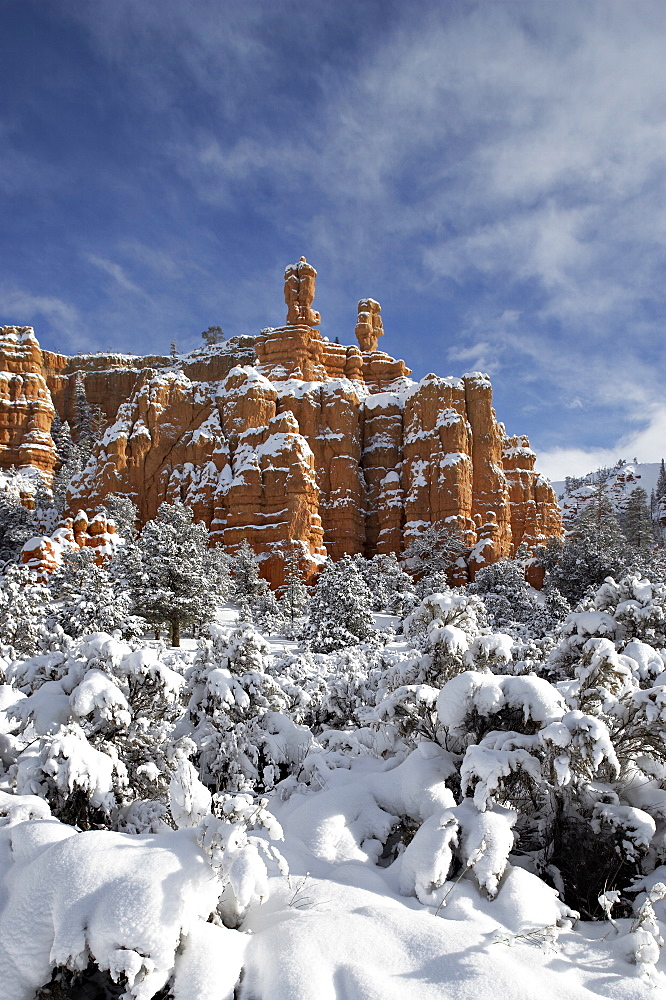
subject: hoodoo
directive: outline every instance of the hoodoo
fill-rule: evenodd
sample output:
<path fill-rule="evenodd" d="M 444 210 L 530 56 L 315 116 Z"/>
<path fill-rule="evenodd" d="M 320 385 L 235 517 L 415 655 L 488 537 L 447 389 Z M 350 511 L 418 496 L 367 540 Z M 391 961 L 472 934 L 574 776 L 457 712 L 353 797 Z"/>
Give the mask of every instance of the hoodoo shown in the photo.
<path fill-rule="evenodd" d="M 34 466 L 49 480 L 58 461 L 49 429 L 56 410 L 62 419 L 72 420 L 77 378 L 90 404 L 101 407 L 107 424 L 83 471 L 73 479 L 67 499 L 72 512 L 94 509 L 110 493 L 130 494 L 137 502 L 143 519 L 153 518 L 161 501 L 177 499 L 193 507 L 196 518 L 208 524 L 212 539 L 233 548 L 245 538 L 262 557 L 263 573 L 277 586 L 282 580 L 285 550 L 298 542 L 305 568 L 313 573 L 326 553 L 337 559 L 345 553 L 400 553 L 427 524 L 455 526 L 468 546 L 467 566 L 470 577 L 482 565 L 513 553 L 523 541 L 530 549 L 563 530 L 554 490 L 534 469 L 535 457 L 525 436 L 508 438 L 492 407 L 492 388 L 487 376 L 476 372 L 456 378 L 430 374 L 417 383 L 404 363 L 376 349 L 384 332 L 378 301 L 368 298 L 359 301 L 354 344 L 333 343 L 319 333 L 320 315 L 313 307 L 317 271 L 303 258 L 285 270 L 286 325 L 204 347 L 180 357 L 100 354 L 71 357 L 42 351 L 31 328 L 0 327 L 0 468 Z"/>

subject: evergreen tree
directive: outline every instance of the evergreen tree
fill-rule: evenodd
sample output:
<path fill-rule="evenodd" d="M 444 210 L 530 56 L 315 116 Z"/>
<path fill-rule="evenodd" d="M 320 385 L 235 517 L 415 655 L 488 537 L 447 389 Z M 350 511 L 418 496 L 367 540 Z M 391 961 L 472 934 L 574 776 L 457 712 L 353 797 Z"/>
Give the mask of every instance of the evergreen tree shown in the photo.
<path fill-rule="evenodd" d="M 309 621 L 302 634 L 313 651 L 326 653 L 347 648 L 358 643 L 374 639 L 376 635 L 372 612 L 372 596 L 357 567 L 349 555 L 345 555 L 336 563 L 328 559 L 317 581 L 309 606 Z"/>
<path fill-rule="evenodd" d="M 655 489 L 655 494 L 657 501 L 658 501 L 666 497 L 666 469 L 663 457 L 662 457 L 659 474 Z"/>
<path fill-rule="evenodd" d="M 46 624 L 51 598 L 50 590 L 42 584 L 36 583 L 31 571 L 25 566 L 11 563 L 6 569 L 4 577 L 0 577 L 0 634 L 3 644 L 8 644 L 21 656 L 31 656 L 37 652 L 40 646 L 40 641 L 46 631 Z"/>
<path fill-rule="evenodd" d="M 208 534 L 205 524 L 193 522 L 193 512 L 182 503 L 162 503 L 155 519 L 146 524 L 138 540 L 138 553 L 140 560 L 140 572 L 134 582 L 133 594 L 137 613 L 156 628 L 169 624 L 171 644 L 179 647 L 181 629 L 185 626 L 206 624 L 214 618 L 218 596 L 207 579 L 206 568 Z"/>
<path fill-rule="evenodd" d="M 417 580 L 426 581 L 431 577 L 440 577 L 448 574 L 458 558 L 467 550 L 456 525 L 429 524 L 411 540 L 404 553 L 405 567 Z"/>
<path fill-rule="evenodd" d="M 227 600 L 232 590 L 231 565 L 232 561 L 230 556 L 225 552 L 221 545 L 216 545 L 208 549 L 205 556 L 206 576 L 209 585 L 221 600 Z"/>
<path fill-rule="evenodd" d="M 256 625 L 260 632 L 265 634 L 280 633 L 285 623 L 285 619 L 273 591 L 268 586 L 266 590 L 254 597 L 251 602 L 251 619 Z"/>
<path fill-rule="evenodd" d="M 309 598 L 308 590 L 304 583 L 297 550 L 294 546 L 286 556 L 284 575 L 285 582 L 281 592 L 280 607 L 282 615 L 286 620 L 292 633 L 296 620 L 303 614 Z"/>
<path fill-rule="evenodd" d="M 0 491 L 0 563 L 16 561 L 25 542 L 36 533 L 33 513 L 24 507 L 18 496 L 8 491 Z"/>
<path fill-rule="evenodd" d="M 666 538 L 666 466 L 662 457 L 657 483 L 651 495 L 651 516 L 653 520 L 653 530 L 655 541 L 660 548 L 663 548 Z"/>
<path fill-rule="evenodd" d="M 207 346 L 213 346 L 224 340 L 224 336 L 222 328 L 219 326 L 209 326 L 206 330 L 201 333 L 201 336 Z"/>
<path fill-rule="evenodd" d="M 58 467 L 68 460 L 71 456 L 76 447 L 72 437 L 70 425 L 68 421 L 62 421 L 58 414 L 56 413 L 52 422 L 50 433 L 56 449 Z"/>
<path fill-rule="evenodd" d="M 600 481 L 596 485 L 594 494 L 587 500 L 562 548 L 559 559 L 555 560 L 557 545 L 550 545 L 539 554 L 548 571 L 548 579 L 568 601 L 574 604 L 581 599 L 588 587 L 601 584 L 607 576 L 616 576 L 628 563 L 626 540 L 622 532 L 604 482 Z"/>
<path fill-rule="evenodd" d="M 139 512 L 136 505 L 129 496 L 118 494 L 108 494 L 105 499 L 104 504 L 96 509 L 103 512 L 115 523 L 118 535 L 128 543 L 137 537 L 137 524 L 139 520 Z"/>
<path fill-rule="evenodd" d="M 66 505 L 66 494 L 72 479 L 80 472 L 84 464 L 83 452 L 73 440 L 70 427 L 67 421 L 61 422 L 56 413 L 52 426 L 51 432 L 56 448 L 57 458 L 56 469 L 51 488 L 53 497 L 54 506 L 61 517 Z"/>
<path fill-rule="evenodd" d="M 418 602 L 412 578 L 401 568 L 395 553 L 375 555 L 370 561 L 359 555 L 354 556 L 354 560 L 372 595 L 373 601 L 373 610 L 401 616 L 413 610 Z"/>
<path fill-rule="evenodd" d="M 644 555 L 650 552 L 654 546 L 654 539 L 652 518 L 648 504 L 646 491 L 639 486 L 631 492 L 622 517 L 622 527 L 629 544 L 639 553 Z"/>
<path fill-rule="evenodd" d="M 74 432 L 79 455 L 80 467 L 85 465 L 95 443 L 100 435 L 105 422 L 105 418 L 103 412 L 99 406 L 93 406 L 88 402 L 85 390 L 85 383 L 83 375 L 79 372 L 75 377 L 74 398 Z"/>
<path fill-rule="evenodd" d="M 534 602 L 531 598 L 530 589 L 525 579 L 524 568 L 519 559 L 502 559 L 490 565 L 483 567 L 476 575 L 474 583 L 470 587 L 470 592 L 481 595 L 494 627 L 500 628 L 511 622 L 528 622 L 535 612 Z"/>
<path fill-rule="evenodd" d="M 54 618 L 65 633 L 75 638 L 97 632 L 111 633 L 118 628 L 127 636 L 137 635 L 141 631 L 139 622 L 131 613 L 131 597 L 127 590 L 114 588 L 114 580 L 103 566 L 96 564 L 94 550 L 86 548 L 72 550 L 64 554 L 62 566 L 52 577 L 52 589 L 58 602 Z"/>
<path fill-rule="evenodd" d="M 260 578 L 257 556 L 247 541 L 243 540 L 238 550 L 231 560 L 231 574 L 233 582 L 232 594 L 235 601 L 240 601 L 244 598 L 251 598 L 266 591 L 268 585 L 266 581 Z"/>
<path fill-rule="evenodd" d="M 41 475 L 38 475 L 34 496 L 34 508 L 32 512 L 32 519 L 34 528 L 33 535 L 50 535 L 58 527 L 63 513 L 56 503 L 52 490 L 47 488 Z"/>

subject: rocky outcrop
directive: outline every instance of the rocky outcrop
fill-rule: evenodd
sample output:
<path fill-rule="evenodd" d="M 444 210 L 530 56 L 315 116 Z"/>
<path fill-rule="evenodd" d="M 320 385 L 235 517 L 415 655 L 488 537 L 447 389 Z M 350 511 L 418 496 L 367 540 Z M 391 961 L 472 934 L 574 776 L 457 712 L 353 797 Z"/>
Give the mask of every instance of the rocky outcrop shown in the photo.
<path fill-rule="evenodd" d="M 560 535 L 562 530 L 561 512 L 553 490 L 549 482 L 535 471 L 536 453 L 530 448 L 527 436 L 514 436 L 504 440 L 502 455 L 502 463 L 508 486 L 510 510 L 512 543 L 514 550 L 524 543 L 531 551 L 545 538 Z"/>
<path fill-rule="evenodd" d="M 41 349 L 32 328 L 5 327 L 0 330 L 0 349 L 2 356 L 0 362 L 0 469 L 33 467 L 40 471 L 48 482 L 51 478 L 56 457 L 54 444 L 50 434 L 50 428 L 55 412 L 50 393 L 42 373 L 43 361 Z"/>
<path fill-rule="evenodd" d="M 558 505 L 549 484 L 534 470 L 534 456 L 525 437 L 508 439 L 492 408 L 492 387 L 487 377 L 476 372 L 452 379 L 431 374 L 415 383 L 405 363 L 375 349 L 382 330 L 379 303 L 361 299 L 356 330 L 360 346 L 332 343 L 315 329 L 320 317 L 312 307 L 316 271 L 303 259 L 284 272 L 288 324 L 174 358 L 95 355 L 73 358 L 42 352 L 31 331 L 5 331 L 5 367 L 22 380 L 19 387 L 26 401 L 11 419 L 6 407 L 4 433 L 14 442 L 0 458 L 6 468 L 12 455 L 33 455 L 37 427 L 47 436 L 54 401 L 62 419 L 72 419 L 74 378 L 81 372 L 88 402 L 102 406 L 109 422 L 83 473 L 73 482 L 69 497 L 71 509 L 92 509 L 111 492 L 132 495 L 144 520 L 153 517 L 163 499 L 186 502 L 209 526 L 212 539 L 233 549 L 245 539 L 262 555 L 264 571 L 274 584 L 280 584 L 285 546 L 298 541 L 306 570 L 313 573 L 325 555 L 398 553 L 429 523 L 454 527 L 469 548 L 468 575 L 472 577 L 480 566 L 513 553 L 522 541 L 530 548 L 562 531 Z M 42 469 L 53 469 L 53 443 L 41 454 Z"/>
<path fill-rule="evenodd" d="M 100 565 L 113 556 L 120 541 L 113 521 L 107 519 L 103 513 L 96 514 L 90 521 L 85 511 L 79 510 L 74 518 L 66 518 L 51 535 L 37 536 L 27 541 L 21 550 L 21 562 L 32 570 L 39 581 L 46 582 L 48 578 L 62 563 L 65 552 L 87 547 L 93 551 L 96 564 Z"/>
<path fill-rule="evenodd" d="M 315 286 L 317 273 L 313 266 L 307 262 L 306 257 L 301 257 L 297 263 L 286 268 L 284 276 L 284 297 L 288 308 L 287 319 L 288 324 L 302 324 L 312 327 L 319 325 L 321 317 L 319 313 L 311 308 L 315 293 Z"/>
<path fill-rule="evenodd" d="M 355 334 L 362 352 L 376 352 L 378 344 L 378 338 L 384 335 L 383 324 L 380 314 L 381 308 L 380 304 L 372 299 L 363 299 L 358 302 L 358 316 L 355 330 Z"/>

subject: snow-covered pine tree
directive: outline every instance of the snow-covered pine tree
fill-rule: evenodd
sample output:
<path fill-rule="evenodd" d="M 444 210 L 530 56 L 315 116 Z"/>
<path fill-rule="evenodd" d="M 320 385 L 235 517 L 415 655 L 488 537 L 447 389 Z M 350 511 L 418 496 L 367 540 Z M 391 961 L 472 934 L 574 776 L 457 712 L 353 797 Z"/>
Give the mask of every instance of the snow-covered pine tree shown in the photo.
<path fill-rule="evenodd" d="M 564 544 L 558 560 L 549 559 L 549 552 L 554 556 L 556 545 L 547 547 L 544 558 L 548 573 L 548 581 L 557 587 L 564 597 L 573 604 L 580 600 L 589 586 L 601 584 L 607 576 L 616 576 L 627 563 L 627 544 L 619 524 L 604 481 L 599 481 L 595 486 L 594 493 L 586 502 Z"/>
<path fill-rule="evenodd" d="M 52 484 L 52 490 L 55 508 L 62 514 L 65 509 L 67 491 L 72 480 L 81 470 L 83 466 L 83 458 L 81 453 L 77 446 L 73 444 L 73 449 L 70 453 L 68 458 L 60 465 L 54 476 Z"/>
<path fill-rule="evenodd" d="M 72 437 L 70 425 L 68 421 L 62 421 L 57 412 L 52 422 L 50 432 L 56 449 L 58 466 L 67 461 L 76 447 Z"/>
<path fill-rule="evenodd" d="M 410 542 L 404 552 L 404 563 L 407 570 L 419 583 L 418 591 L 420 597 L 441 588 L 457 559 L 465 552 L 466 548 L 459 532 L 456 519 L 452 519 L 452 524 L 429 524 L 424 528 Z"/>
<path fill-rule="evenodd" d="M 646 491 L 640 487 L 636 487 L 630 494 L 622 516 L 622 528 L 629 544 L 641 555 L 647 555 L 654 547 L 655 542 L 652 519 Z"/>
<path fill-rule="evenodd" d="M 64 554 L 62 565 L 52 578 L 52 589 L 57 602 L 54 617 L 65 633 L 75 638 L 97 632 L 111 633 L 118 628 L 126 637 L 140 634 L 141 624 L 131 611 L 131 597 L 127 589 L 114 587 L 114 581 L 105 567 L 96 564 L 94 551 L 87 548 L 69 550 Z"/>
<path fill-rule="evenodd" d="M 293 546 L 286 556 L 284 574 L 285 583 L 281 589 L 280 606 L 282 614 L 288 625 L 289 629 L 293 632 L 296 620 L 303 614 L 309 598 L 309 593 L 303 581 L 297 549 Z"/>
<path fill-rule="evenodd" d="M 661 460 L 660 469 L 655 489 L 655 494 L 657 501 L 658 501 L 666 496 L 666 469 L 663 457 Z"/>
<path fill-rule="evenodd" d="M 62 516 L 62 511 L 55 502 L 53 491 L 47 487 L 42 476 L 38 475 L 36 479 L 36 484 L 33 496 L 34 507 L 32 512 L 33 530 L 33 535 L 52 534 L 59 524 Z"/>
<path fill-rule="evenodd" d="M 326 653 L 338 650 L 367 641 L 372 641 L 376 636 L 372 612 L 372 596 L 358 569 L 349 555 L 345 555 L 337 562 L 328 559 L 318 579 L 309 604 L 309 620 L 303 631 L 303 637 L 312 651 Z"/>
<path fill-rule="evenodd" d="M 277 634 L 282 632 L 285 622 L 280 606 L 273 591 L 269 587 L 251 600 L 250 606 L 251 618 L 261 633 L 266 634 Z"/>
<path fill-rule="evenodd" d="M 231 558 L 219 544 L 207 549 L 205 558 L 206 564 L 206 578 L 220 600 L 227 600 L 232 590 L 231 565 Z"/>
<path fill-rule="evenodd" d="M 0 496 L 0 563 L 12 562 L 16 560 L 24 543 L 36 533 L 33 513 L 23 506 L 18 496 L 8 491 L 1 491 Z"/>
<path fill-rule="evenodd" d="M 128 543 L 137 537 L 137 525 L 139 518 L 139 512 L 135 503 L 128 495 L 116 494 L 109 494 L 105 497 L 103 505 L 96 509 L 102 511 L 115 523 L 118 535 Z"/>
<path fill-rule="evenodd" d="M 155 519 L 146 524 L 138 540 L 138 551 L 140 558 L 140 570 L 134 582 L 133 593 L 136 612 L 149 623 L 158 628 L 168 623 L 172 646 L 180 646 L 180 629 L 185 626 L 206 624 L 214 618 L 218 596 L 206 574 L 208 532 L 204 523 L 194 523 L 192 511 L 181 503 L 162 503 Z"/>
<path fill-rule="evenodd" d="M 401 616 L 412 611 L 418 602 L 412 578 L 403 570 L 394 553 L 376 555 L 368 561 L 358 554 L 354 558 L 357 566 L 373 597 L 373 610 Z"/>
<path fill-rule="evenodd" d="M 2 643 L 11 646 L 19 656 L 31 656 L 39 649 L 40 641 L 46 630 L 46 622 L 50 607 L 51 595 L 49 589 L 42 584 L 36 583 L 31 571 L 25 566 L 12 563 L 6 567 L 4 576 L 0 577 L 0 634 Z"/>
<path fill-rule="evenodd" d="M 244 598 L 251 598 L 265 591 L 268 585 L 266 581 L 260 578 L 258 561 L 255 553 L 247 541 L 243 540 L 238 550 L 231 560 L 231 574 L 233 582 L 232 596 L 234 600 L 240 601 Z"/>
<path fill-rule="evenodd" d="M 514 636 L 529 637 L 542 636 L 560 616 L 558 611 L 554 620 L 552 613 L 555 607 L 537 597 L 525 578 L 525 563 L 529 556 L 526 547 L 521 546 L 514 559 L 502 559 L 479 570 L 469 588 L 470 592 L 481 596 L 492 628 L 508 632 Z M 564 609 L 569 610 L 565 602 Z"/>
<path fill-rule="evenodd" d="M 95 442 L 100 434 L 105 422 L 104 414 L 99 406 L 92 406 L 87 400 L 84 377 L 80 371 L 75 375 L 74 400 L 74 429 L 77 447 L 80 455 L 81 465 L 85 464 Z"/>

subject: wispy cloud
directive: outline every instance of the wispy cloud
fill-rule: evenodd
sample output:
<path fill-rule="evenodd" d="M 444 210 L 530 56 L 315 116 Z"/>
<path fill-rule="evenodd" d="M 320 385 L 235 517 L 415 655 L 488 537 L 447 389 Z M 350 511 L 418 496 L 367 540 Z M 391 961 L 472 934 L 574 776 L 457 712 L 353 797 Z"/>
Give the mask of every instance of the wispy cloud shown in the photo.
<path fill-rule="evenodd" d="M 0 299 L 4 318 L 1 323 L 6 326 L 26 326 L 28 320 L 32 320 L 36 317 L 46 317 L 59 331 L 67 336 L 75 335 L 80 332 L 81 320 L 78 310 L 70 303 L 51 295 L 37 295 L 22 288 L 2 287 L 0 291 Z"/>
<path fill-rule="evenodd" d="M 636 458 L 638 462 L 655 462 L 666 456 L 666 407 L 658 407 L 653 409 L 646 423 L 640 429 L 634 430 L 618 438 L 613 446 L 605 448 L 568 448 L 562 447 L 540 451 L 538 457 L 538 469 L 552 481 L 562 481 L 567 476 L 583 475 L 600 467 L 612 465 L 620 458 L 631 459 Z"/>
<path fill-rule="evenodd" d="M 5 285 L 0 287 L 0 325 L 37 326 L 41 320 L 45 319 L 56 329 L 63 339 L 63 350 L 81 350 L 90 346 L 90 342 L 86 336 L 78 309 L 72 304 L 58 297 L 37 294 L 25 289 Z"/>
<path fill-rule="evenodd" d="M 92 253 L 87 253 L 86 258 L 92 265 L 111 277 L 118 286 L 124 290 L 136 294 L 141 295 L 145 294 L 142 290 L 128 275 L 125 270 L 120 264 L 109 259 Z"/>
<path fill-rule="evenodd" d="M 622 443 L 622 423 L 636 434 L 659 403 L 666 374 L 661 348 L 666 289 L 663 279 L 666 224 L 666 65 L 663 58 L 666 6 L 659 0 L 562 0 L 524 5 L 507 0 L 395 3 L 378 0 L 323 2 L 299 18 L 283 4 L 216 0 L 121 0 L 105 5 L 62 0 L 63 19 L 74 19 L 121 98 L 123 140 L 144 131 L 151 137 L 124 169 L 120 160 L 103 180 L 117 210 L 106 231 L 72 239 L 82 267 L 94 266 L 102 293 L 85 314 L 107 339 L 132 325 L 142 296 L 141 322 L 147 339 L 183 335 L 216 321 L 237 331 L 282 319 L 281 267 L 304 251 L 321 271 L 317 302 L 331 332 L 352 336 L 354 300 L 370 293 L 384 302 L 386 327 L 404 355 L 430 367 L 437 355 L 455 369 L 489 369 L 508 412 L 499 413 L 515 431 L 528 430 L 550 450 L 565 441 L 588 448 Z"/>

